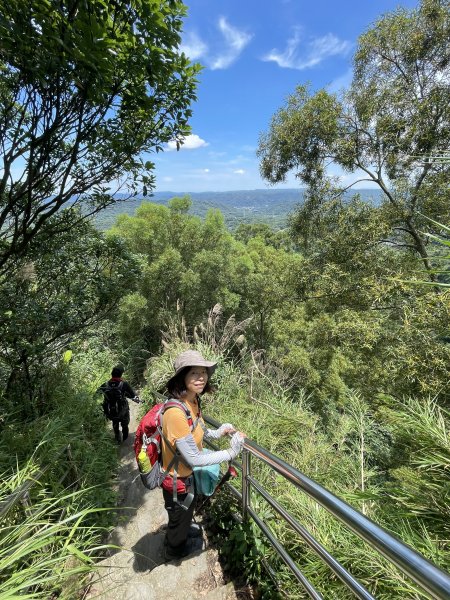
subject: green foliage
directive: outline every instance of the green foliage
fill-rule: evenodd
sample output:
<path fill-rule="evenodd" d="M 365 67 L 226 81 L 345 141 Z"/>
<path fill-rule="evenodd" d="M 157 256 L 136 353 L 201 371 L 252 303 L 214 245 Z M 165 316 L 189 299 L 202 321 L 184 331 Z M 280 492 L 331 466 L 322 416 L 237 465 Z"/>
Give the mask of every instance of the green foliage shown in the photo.
<path fill-rule="evenodd" d="M 168 201 L 168 205 L 169 209 L 174 212 L 184 213 L 184 214 L 188 212 L 192 205 L 192 201 L 188 195 L 181 197 L 175 197 Z"/>
<path fill-rule="evenodd" d="M 74 357 L 69 366 L 61 359 L 52 372 L 47 374 L 46 387 L 42 390 L 45 400 L 45 409 L 39 417 L 25 421 L 19 412 L 5 412 L 1 430 L 0 455 L 0 467 L 2 472 L 14 471 L 17 465 L 21 466 L 32 456 L 42 466 L 52 464 L 46 476 L 46 483 L 53 486 L 52 491 L 61 491 L 61 486 L 58 482 L 68 469 L 67 460 L 54 461 L 53 456 L 70 443 L 74 471 L 80 474 L 80 485 L 92 488 L 90 492 L 86 492 L 86 501 L 90 500 L 94 506 L 105 506 L 112 503 L 114 499 L 109 484 L 111 476 L 115 469 L 117 458 L 113 450 L 114 446 L 111 436 L 107 430 L 99 399 L 94 397 L 95 390 L 107 377 L 114 359 L 110 352 L 97 350 L 94 346 L 91 350 L 74 347 Z M 92 489 L 98 484 L 98 489 Z"/>
<path fill-rule="evenodd" d="M 211 210 L 204 222 L 186 212 L 148 203 L 142 205 L 134 218 L 123 215 L 110 235 L 123 237 L 128 247 L 139 256 L 143 272 L 138 291 L 123 297 L 119 310 L 119 328 L 125 344 L 156 351 L 161 332 L 175 322 L 183 323 L 190 336 L 208 326 L 204 318 L 210 307 L 219 304 L 224 323 L 233 314 L 238 322 L 249 320 L 242 343 L 265 351 L 311 394 L 324 420 L 344 401 L 349 389 L 361 390 L 366 401 L 378 393 L 389 393 L 397 396 L 439 394 L 446 400 L 445 371 L 449 358 L 449 347 L 445 342 L 447 331 L 448 298 L 431 290 L 414 288 L 398 279 L 420 278 L 417 272 L 423 263 L 395 245 L 379 242 L 390 232 L 386 206 L 374 206 L 356 196 L 350 199 L 330 201 L 322 207 L 320 222 L 310 231 L 307 246 L 302 254 L 276 246 L 265 228 L 245 232 L 246 244 L 236 241 L 226 230 L 220 214 Z M 296 221 L 303 219 L 302 213 L 296 213 Z M 424 334 L 428 341 L 422 344 Z"/>
<path fill-rule="evenodd" d="M 24 255 L 30 247 L 40 245 L 57 232 L 63 232 L 74 223 L 71 212 L 59 210 L 66 205 L 83 203 L 91 214 L 114 202 L 110 187 L 117 182 L 135 191 L 142 186 L 144 195 L 153 184 L 152 163 L 138 158 L 140 152 L 161 151 L 164 143 L 175 139 L 179 144 L 189 132 L 190 103 L 194 100 L 198 65 L 193 65 L 180 50 L 182 23 L 186 8 L 180 0 L 164 0 L 158 3 L 92 0 L 75 5 L 68 2 L 32 0 L 26 4 L 2 2 L 0 13 L 1 52 L 0 105 L 2 124 L 0 139 L 3 150 L 2 176 L 0 181 L 1 231 L 0 270 L 8 270 L 15 257 Z"/>
<path fill-rule="evenodd" d="M 160 331 L 166 327 L 172 317 L 178 313 L 187 320 L 191 328 L 200 322 L 211 306 L 219 302 L 229 315 L 239 307 L 240 297 L 236 288 L 241 284 L 241 272 L 247 265 L 242 246 L 236 243 L 226 228 L 221 213 L 211 210 L 203 221 L 186 213 L 189 204 L 188 199 L 172 199 L 169 207 L 147 203 L 142 204 L 134 217 L 123 215 L 110 233 L 112 237 L 121 236 L 132 251 L 139 254 L 144 265 L 138 292 L 124 298 L 120 310 L 120 327 L 128 340 L 141 338 L 144 345 L 156 348 L 159 342 Z"/>
<path fill-rule="evenodd" d="M 254 346 L 258 348 L 267 348 L 270 344 L 273 334 L 270 324 L 270 318 L 278 307 L 282 305 L 291 306 L 295 295 L 295 282 L 302 267 L 302 258 L 297 254 L 280 249 L 276 249 L 270 245 L 266 245 L 261 238 L 257 237 L 249 241 L 246 248 L 250 261 L 250 267 L 247 274 L 239 283 L 242 299 L 241 305 L 243 309 L 240 314 L 244 316 L 253 315 L 254 323 L 252 330 L 252 341 Z"/>
<path fill-rule="evenodd" d="M 18 502 L 11 508 L 2 522 L 0 537 L 0 598 L 28 597 L 33 598 L 48 598 L 53 594 L 69 599 L 77 598 L 82 590 L 86 575 L 94 569 L 94 560 L 105 547 L 100 545 L 106 530 L 112 523 L 115 512 L 109 508 L 117 504 L 112 484 L 117 467 L 116 447 L 101 410 L 100 399 L 94 397 L 94 390 L 105 380 L 115 357 L 98 343 L 72 345 L 72 357 L 68 363 L 65 352 L 51 372 L 47 372 L 45 395 L 45 409 L 40 417 L 26 421 L 15 412 L 3 412 L 0 433 L 0 464 L 2 500 L 17 490 L 25 481 L 34 479 L 40 470 L 46 473 L 31 487 L 28 501 L 32 508 L 26 511 Z M 60 452 L 70 443 L 70 456 Z M 67 487 L 75 484 L 77 491 Z"/>
<path fill-rule="evenodd" d="M 16 268 L 7 278 L 3 278 L 0 293 L 0 323 L 3 332 L 0 344 L 0 359 L 5 370 L 4 387 L 7 407 L 20 407 L 26 416 L 45 413 L 46 400 L 42 391 L 45 381 L 47 366 L 57 361 L 76 335 L 104 319 L 115 307 L 120 299 L 133 284 L 138 274 L 138 264 L 120 240 L 112 238 L 106 239 L 85 222 L 81 221 L 69 231 L 52 237 L 38 252 L 30 253 L 27 259 L 16 263 Z"/>
<path fill-rule="evenodd" d="M 270 321 L 273 333 L 271 355 L 314 396 L 322 415 L 326 416 L 330 402 L 342 403 L 349 388 L 360 390 L 367 400 L 381 392 L 393 394 L 400 398 L 405 395 L 439 395 L 444 403 L 447 398 L 445 367 L 449 359 L 449 348 L 446 342 L 449 304 L 446 294 L 436 294 L 433 288 L 413 286 L 405 282 L 423 279 L 423 263 L 392 244 L 379 243 L 379 239 L 386 234 L 385 208 L 370 206 L 356 197 L 344 203 L 337 201 L 329 202 L 322 213 L 319 224 L 313 229 L 299 269 L 291 276 L 296 304 L 288 301 L 279 304 Z"/>
<path fill-rule="evenodd" d="M 76 598 L 82 592 L 86 577 L 93 568 L 95 555 L 107 548 L 100 543 L 103 531 L 100 526 L 90 525 L 86 521 L 93 521 L 99 514 L 99 508 L 78 508 L 85 503 L 84 491 L 53 494 L 42 488 L 39 497 L 25 515 L 21 515 L 17 507 L 11 509 L 2 522 L 0 553 L 0 599 L 4 600 L 24 597 L 32 599 L 47 598 L 57 593 L 59 598 Z M 0 495 L 0 502 L 18 490 L 17 482 L 32 476 L 32 466 L 28 465 L 9 478 L 2 477 L 2 491 Z"/>
<path fill-rule="evenodd" d="M 401 303 L 398 311 L 358 311 L 344 307 L 335 310 L 330 314 L 316 312 L 314 304 L 309 302 L 294 309 L 288 307 L 278 310 L 272 322 L 274 341 L 271 354 L 278 364 L 313 395 L 323 417 L 336 404 L 344 402 L 348 387 L 358 388 L 369 402 L 378 392 L 392 393 L 400 399 L 406 394 L 416 394 L 422 398 L 430 394 L 439 396 L 440 401 L 445 403 L 449 397 L 445 384 L 450 350 L 446 342 L 448 303 L 432 292 L 410 299 L 410 304 Z"/>
<path fill-rule="evenodd" d="M 330 207 L 329 201 L 342 196 L 345 188 L 327 174 L 327 166 L 332 162 L 351 174 L 351 186 L 358 181 L 369 181 L 377 185 L 383 195 L 383 220 L 388 227 L 388 242 L 411 250 L 419 255 L 432 280 L 426 239 L 421 231 L 434 232 L 429 222 L 421 218 L 421 213 L 444 222 L 450 217 L 448 190 L 450 167 L 448 161 L 424 161 L 423 157 L 442 154 L 450 146 L 450 92 L 447 84 L 449 73 L 449 52 L 447 42 L 450 30 L 450 15 L 447 3 L 436 0 L 422 0 L 418 8 L 411 10 L 401 9 L 381 17 L 359 40 L 354 59 L 354 77 L 350 88 L 340 98 L 323 90 L 311 94 L 306 86 L 299 86 L 273 118 L 268 132 L 261 137 L 258 152 L 262 176 L 272 183 L 281 182 L 292 169 L 307 187 L 306 201 L 300 210 L 297 232 L 305 238 L 310 236 Z"/>
<path fill-rule="evenodd" d="M 215 527 L 220 527 L 224 531 L 231 529 L 225 541 L 222 540 L 220 551 L 221 555 L 226 557 L 226 561 L 225 566 L 237 574 L 243 568 L 245 572 L 253 581 L 258 580 L 261 575 L 262 568 L 260 552 L 262 545 L 261 536 L 253 522 L 234 523 L 232 529 L 223 516 L 219 516 L 215 523 Z"/>
<path fill-rule="evenodd" d="M 262 559 L 265 551 L 264 538 L 257 526 L 251 521 L 244 522 L 238 518 L 239 508 L 230 493 L 223 489 L 215 498 L 214 502 L 209 507 L 207 518 L 209 536 L 213 544 L 217 544 L 221 560 L 227 573 L 232 575 L 235 580 L 242 581 L 250 581 L 257 589 L 258 596 L 263 600 L 279 600 L 284 596 L 278 593 L 273 581 L 267 576 Z"/>
<path fill-rule="evenodd" d="M 253 238 L 258 237 L 263 239 L 265 245 L 269 245 L 275 248 L 282 248 L 286 250 L 292 250 L 292 242 L 287 229 L 279 230 L 277 231 L 271 228 L 267 223 L 260 222 L 258 223 L 240 223 L 234 231 L 233 234 L 236 239 L 246 244 Z"/>
<path fill-rule="evenodd" d="M 291 169 L 296 169 L 298 175 L 307 185 L 324 175 L 323 161 L 320 160 L 324 148 L 335 142 L 339 132 L 338 120 L 340 116 L 341 108 L 339 102 L 333 96 L 322 90 L 315 95 L 309 98 L 307 86 L 298 86 L 294 94 L 287 99 L 286 106 L 278 111 L 272 119 L 269 133 L 262 135 L 259 142 L 258 155 L 261 159 L 261 175 L 272 183 L 284 181 L 287 174 Z"/>
<path fill-rule="evenodd" d="M 123 238 L 131 250 L 139 255 L 144 265 L 138 292 L 123 299 L 120 311 L 120 328 L 127 341 L 141 339 L 140 344 L 156 349 L 161 330 L 167 329 L 173 317 L 184 319 L 190 332 L 199 326 L 211 307 L 219 303 L 225 318 L 232 315 L 241 320 L 252 318 L 252 324 L 247 329 L 248 338 L 258 347 L 265 348 L 270 342 L 272 334 L 269 319 L 280 304 L 292 301 L 294 296 L 296 275 L 301 267 L 300 256 L 283 248 L 287 236 L 274 233 L 267 243 L 260 235 L 244 234 L 249 238 L 246 245 L 238 241 L 227 231 L 222 214 L 216 210 L 209 211 L 203 221 L 186 213 L 188 202 L 186 198 L 170 200 L 169 207 L 147 203 L 142 204 L 134 217 L 123 215 L 109 235 Z M 264 230 L 267 238 L 269 232 Z"/>
<path fill-rule="evenodd" d="M 449 90 L 442 78 L 448 71 L 447 59 L 449 55 L 447 42 L 450 29 L 450 15 L 447 3 L 436 0 L 422 0 L 417 8 L 409 11 L 401 8 L 392 13 L 383 15 L 369 30 L 360 37 L 355 57 L 355 76 L 351 92 L 358 117 L 365 126 L 375 117 L 374 130 L 382 133 L 383 147 L 382 152 L 387 157 L 384 166 L 390 179 L 416 177 L 424 172 L 415 172 L 418 156 L 438 154 L 447 149 L 450 131 L 448 127 L 448 108 Z M 430 182 L 443 171 L 438 170 L 431 173 Z M 434 111 L 438 111 L 439 116 L 436 120 L 430 116 Z"/>
<path fill-rule="evenodd" d="M 409 282 L 421 285 L 431 285 L 436 289 L 441 288 L 446 289 L 450 287 L 449 277 L 450 273 L 449 261 L 450 257 L 448 248 L 450 247 L 450 242 L 448 238 L 450 233 L 450 228 L 434 220 L 424 217 L 429 221 L 433 223 L 438 229 L 440 235 L 426 234 L 431 243 L 434 250 L 431 255 L 431 262 L 433 266 L 433 273 L 436 277 L 436 281 L 421 281 Z"/>
<path fill-rule="evenodd" d="M 121 300 L 118 313 L 118 330 L 120 338 L 123 344 L 128 344 L 140 339 L 141 333 L 146 325 L 146 314 L 148 310 L 148 300 L 138 292 L 126 294 Z"/>
<path fill-rule="evenodd" d="M 411 520 L 420 520 L 426 523 L 428 532 L 434 537 L 448 539 L 450 518 L 449 510 L 450 502 L 450 486 L 447 473 L 450 468 L 450 438 L 448 429 L 449 419 L 448 411 L 441 408 L 431 399 L 425 402 L 410 399 L 398 410 L 398 403 L 386 397 L 378 410 L 389 426 L 393 434 L 391 480 L 387 485 L 387 492 L 395 502 L 396 514 L 400 514 Z"/>

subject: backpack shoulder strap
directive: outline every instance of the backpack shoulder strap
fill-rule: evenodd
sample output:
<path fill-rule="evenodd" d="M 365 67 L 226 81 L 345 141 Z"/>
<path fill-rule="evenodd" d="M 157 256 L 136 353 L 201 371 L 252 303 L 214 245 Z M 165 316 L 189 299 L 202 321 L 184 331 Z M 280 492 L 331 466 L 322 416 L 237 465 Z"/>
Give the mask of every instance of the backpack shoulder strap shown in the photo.
<path fill-rule="evenodd" d="M 195 429 L 196 425 L 197 425 L 198 419 L 194 422 L 192 418 L 191 413 L 187 406 L 181 401 L 173 398 L 169 398 L 163 405 L 160 412 L 160 424 L 162 429 L 162 417 L 166 410 L 170 409 L 170 408 L 174 407 L 178 408 L 184 412 L 188 422 L 191 432 Z"/>
<path fill-rule="evenodd" d="M 99 388 L 107 391 L 113 389 L 118 389 L 122 392 L 124 382 L 122 381 L 119 382 L 118 385 L 113 385 L 117 382 L 110 380 L 109 380 Z"/>
<path fill-rule="evenodd" d="M 186 405 L 182 401 L 175 399 L 171 398 L 173 399 L 168 399 L 163 405 L 161 414 L 162 414 L 168 409 L 174 407 L 176 407 L 182 410 L 185 414 L 187 418 L 191 418 L 191 414 L 190 411 Z"/>

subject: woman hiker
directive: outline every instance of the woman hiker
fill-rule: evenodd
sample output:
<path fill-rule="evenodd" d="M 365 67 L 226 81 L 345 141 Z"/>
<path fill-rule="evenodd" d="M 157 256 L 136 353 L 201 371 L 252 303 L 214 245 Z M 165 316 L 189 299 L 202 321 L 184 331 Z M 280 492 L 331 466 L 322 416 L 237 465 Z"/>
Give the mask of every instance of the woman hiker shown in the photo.
<path fill-rule="evenodd" d="M 187 418 L 185 410 L 173 407 L 165 411 L 162 418 L 162 449 L 163 469 L 167 470 L 176 450 L 180 456 L 175 473 L 173 467 L 162 484 L 164 500 L 169 520 L 166 534 L 164 554 L 166 561 L 181 558 L 201 548 L 201 530 L 199 526 L 191 523 L 196 502 L 196 493 L 194 487 L 193 467 L 215 464 L 234 459 L 242 449 L 245 434 L 237 432 L 231 424 L 224 424 L 217 430 L 206 429 L 201 413 L 200 395 L 211 390 L 210 379 L 216 368 L 217 363 L 205 360 L 198 351 L 189 350 L 178 355 L 174 362 L 175 373 L 167 383 L 168 397 L 181 401 L 190 412 L 191 420 Z M 219 451 L 202 453 L 203 435 L 211 439 L 216 439 L 233 432 L 229 449 Z"/>

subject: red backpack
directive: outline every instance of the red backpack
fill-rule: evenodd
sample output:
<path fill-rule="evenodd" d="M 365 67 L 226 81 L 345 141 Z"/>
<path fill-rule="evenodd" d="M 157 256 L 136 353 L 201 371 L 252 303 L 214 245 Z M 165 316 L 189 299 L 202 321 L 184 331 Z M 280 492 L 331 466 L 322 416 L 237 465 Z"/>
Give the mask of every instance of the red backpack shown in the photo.
<path fill-rule="evenodd" d="M 161 438 L 163 435 L 161 425 L 161 418 L 165 411 L 170 408 L 175 407 L 183 409 L 192 432 L 194 425 L 190 412 L 184 403 L 175 399 L 169 399 L 164 402 L 153 406 L 151 410 L 147 412 L 141 420 L 135 434 L 134 449 L 142 483 L 148 489 L 154 489 L 160 486 L 173 467 L 177 468 L 180 457 L 176 452 L 166 470 L 164 472 L 162 466 Z"/>

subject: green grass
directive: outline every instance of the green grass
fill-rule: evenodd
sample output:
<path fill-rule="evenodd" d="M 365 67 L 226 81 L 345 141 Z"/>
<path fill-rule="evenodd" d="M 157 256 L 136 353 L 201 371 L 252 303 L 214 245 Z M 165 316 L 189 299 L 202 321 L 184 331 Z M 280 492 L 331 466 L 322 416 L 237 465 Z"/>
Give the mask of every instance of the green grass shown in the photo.
<path fill-rule="evenodd" d="M 106 547 L 103 543 L 106 533 L 116 520 L 116 496 L 113 490 L 118 462 L 117 446 L 101 410 L 101 398 L 94 396 L 95 389 L 109 376 L 111 367 L 117 358 L 96 339 L 79 347 L 74 344 L 70 363 L 63 360 L 47 375 L 46 413 L 36 419 L 25 423 L 16 420 L 13 414 L 7 415 L 2 426 L 0 446 L 0 502 L 19 490 L 26 481 L 34 482 L 29 491 L 28 508 L 16 501 L 0 523 L 0 600 L 16 598 L 61 598 L 69 600 L 79 598 L 87 575 L 95 568 L 95 559 L 101 555 Z M 63 449 L 70 444 L 70 457 Z"/>
<path fill-rule="evenodd" d="M 83 588 L 84 576 L 92 571 L 95 557 L 106 548 L 101 542 L 104 531 L 101 527 L 92 524 L 101 509 L 86 506 L 89 490 L 80 490 L 56 495 L 36 483 L 37 495 L 26 509 L 20 502 L 12 506 L 1 522 L 0 535 L 0 600 L 7 600 L 15 598 L 49 598 L 52 593 L 57 594 L 59 598 L 75 598 Z M 1 476 L 2 484 L 0 503 L 6 500 L 9 494 L 18 490 L 20 482 L 32 478 L 36 470 L 36 465 L 30 462 L 11 476 Z"/>

